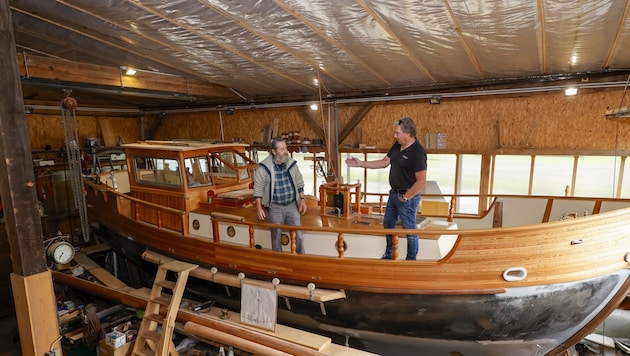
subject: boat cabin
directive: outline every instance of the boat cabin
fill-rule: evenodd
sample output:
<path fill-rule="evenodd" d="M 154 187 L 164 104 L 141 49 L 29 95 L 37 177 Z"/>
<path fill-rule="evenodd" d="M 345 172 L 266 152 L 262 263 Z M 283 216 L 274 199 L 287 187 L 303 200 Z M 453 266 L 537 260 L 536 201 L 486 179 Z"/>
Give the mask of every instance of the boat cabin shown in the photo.
<path fill-rule="evenodd" d="M 258 165 L 246 156 L 246 144 L 224 143 L 165 141 L 145 141 L 137 143 L 126 144 L 122 146 L 125 151 L 128 170 L 101 173 L 101 181 L 117 190 L 137 199 L 125 200 L 129 205 L 130 213 L 135 215 L 137 219 L 154 224 L 159 224 L 165 228 L 183 232 L 181 227 L 189 225 L 181 219 L 187 219 L 188 213 L 192 210 L 212 204 L 221 199 L 231 200 L 236 194 L 240 199 L 253 199 L 253 191 L 251 187 L 253 180 L 253 173 Z M 134 201 L 148 202 L 149 204 L 134 204 Z"/>

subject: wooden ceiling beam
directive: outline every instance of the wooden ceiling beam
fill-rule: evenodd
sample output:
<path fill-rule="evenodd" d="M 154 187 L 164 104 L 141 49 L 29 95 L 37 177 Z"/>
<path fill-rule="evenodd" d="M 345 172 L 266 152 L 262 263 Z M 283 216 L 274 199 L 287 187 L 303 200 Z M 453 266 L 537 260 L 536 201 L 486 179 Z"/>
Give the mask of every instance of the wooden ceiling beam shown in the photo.
<path fill-rule="evenodd" d="M 339 135 L 339 142 L 343 142 L 345 139 L 351 132 L 363 119 L 372 109 L 375 106 L 372 104 L 367 104 L 358 109 L 352 117 L 346 124 L 341 131 Z"/>
<path fill-rule="evenodd" d="M 139 71 L 133 76 L 123 75 L 121 68 L 115 68 L 51 58 L 20 54 L 17 59 L 19 72 L 21 77 L 61 81 L 94 85 L 146 90 L 180 94 L 193 97 L 224 98 L 234 99 L 238 97 L 235 93 L 225 87 L 208 83 L 198 80 L 155 72 Z"/>
<path fill-rule="evenodd" d="M 447 0 L 443 0 L 443 3 L 454 25 L 457 34 L 460 40 L 460 42 L 468 56 L 473 65 L 482 79 L 488 79 L 478 60 L 469 46 L 463 35 L 461 28 L 451 7 Z"/>
<path fill-rule="evenodd" d="M 304 107 L 301 111 L 301 113 L 306 122 L 310 124 L 314 131 L 317 137 L 320 138 L 326 142 L 326 139 L 323 125 L 312 115 L 312 111 L 308 108 Z"/>
<path fill-rule="evenodd" d="M 387 80 L 384 76 L 370 66 L 362 59 L 347 48 L 339 41 L 331 36 L 325 31 L 316 26 L 303 15 L 296 11 L 281 0 L 272 0 L 281 8 L 308 27 L 326 41 L 342 51 L 352 58 L 356 63 L 365 69 L 382 82 L 388 86 L 392 86 L 391 82 Z M 326 70 L 321 70 L 328 75 L 331 75 Z"/>
<path fill-rule="evenodd" d="M 546 25 L 544 9 L 544 4 L 543 0 L 537 0 L 538 17 L 540 25 L 540 47 L 539 49 L 542 60 L 541 65 L 541 73 L 547 74 L 547 46 Z"/>
<path fill-rule="evenodd" d="M 141 49 L 136 50 L 134 46 L 128 43 L 120 43 L 116 41 L 107 41 L 104 37 L 97 34 L 91 33 L 86 28 L 82 31 L 51 20 L 37 14 L 28 12 L 12 6 L 13 10 L 60 28 L 90 39 L 116 49 L 125 51 L 135 56 L 153 61 L 167 67 L 177 68 L 193 76 L 198 76 L 199 73 L 189 69 L 181 63 L 175 64 L 162 60 L 160 56 L 155 56 L 155 53 L 146 51 Z M 57 1 L 78 11 L 94 17 L 111 25 L 122 28 L 128 31 L 135 32 L 128 28 L 124 27 L 112 22 L 105 18 L 91 13 L 67 3 L 62 0 Z M 50 38 L 36 35 L 29 33 L 29 35 L 44 41 L 53 42 Z M 158 42 L 158 45 L 172 49 L 188 56 L 193 56 L 189 53 L 184 53 L 179 50 Z M 222 70 L 224 70 L 206 59 L 195 58 Z M 138 34 L 153 42 L 157 42 L 149 37 Z M 82 52 L 83 50 L 73 47 L 73 51 Z M 20 29 L 21 32 L 28 33 L 28 29 Z M 109 62 L 108 59 L 102 58 L 103 61 Z"/>
<path fill-rule="evenodd" d="M 624 26 L 628 19 L 628 15 L 630 12 L 630 2 L 626 2 L 626 5 L 623 13 L 620 19 L 615 37 L 613 41 L 604 64 L 602 68 L 606 68 L 610 67 L 614 57 L 617 52 L 619 46 L 619 42 L 622 34 L 624 30 Z"/>
<path fill-rule="evenodd" d="M 243 28 L 285 52 L 316 69 L 321 70 L 317 64 L 306 58 L 299 55 L 289 47 L 256 29 L 256 28 L 243 20 L 239 19 L 223 9 L 208 2 L 198 0 L 201 5 L 221 15 L 237 24 Z M 251 63 L 261 67 L 296 84 L 308 89 L 315 89 L 311 82 L 306 83 L 282 72 L 276 68 L 263 64 L 255 58 L 242 52 L 236 50 L 208 37 L 209 36 L 199 34 L 188 26 L 178 23 L 177 25 L 204 39 L 245 60 Z M 352 88 L 351 85 L 334 76 L 332 73 L 327 73 L 330 77 L 335 79 L 348 87 Z M 133 2 L 138 6 L 138 3 Z"/>
<path fill-rule="evenodd" d="M 416 57 L 408 46 L 404 42 L 388 25 L 378 14 L 375 10 L 371 8 L 365 0 L 356 0 L 361 6 L 383 29 L 392 39 L 396 41 L 401 48 L 406 52 L 407 56 L 411 61 L 419 69 L 433 82 L 437 82 L 437 79 L 433 75 L 420 60 Z"/>
<path fill-rule="evenodd" d="M 208 36 L 203 35 L 198 31 L 182 22 L 178 22 L 158 12 L 147 6 L 141 4 L 135 1 L 126 1 L 130 4 L 148 13 L 172 24 L 177 27 L 179 27 L 204 40 L 248 61 L 252 62 L 252 57 L 244 58 L 242 54 L 224 45 L 220 42 Z M 233 70 L 228 69 L 207 58 L 201 58 L 193 53 L 177 47 L 175 47 L 165 42 L 146 35 L 146 34 L 128 27 L 124 27 L 118 24 L 112 23 L 114 25 L 133 32 L 154 42 L 161 46 L 169 48 L 174 51 L 181 53 L 187 56 L 193 57 L 225 72 L 232 76 L 237 77 L 242 76 L 242 73 L 238 73 Z M 250 76 L 247 80 L 265 88 L 272 88 L 269 84 Z M 286 79 L 291 80 L 293 79 L 274 69 L 266 67 L 264 68 L 284 77 Z M 77 8 L 77 10 L 85 12 L 84 10 Z M 92 17 L 97 15 L 89 13 Z"/>

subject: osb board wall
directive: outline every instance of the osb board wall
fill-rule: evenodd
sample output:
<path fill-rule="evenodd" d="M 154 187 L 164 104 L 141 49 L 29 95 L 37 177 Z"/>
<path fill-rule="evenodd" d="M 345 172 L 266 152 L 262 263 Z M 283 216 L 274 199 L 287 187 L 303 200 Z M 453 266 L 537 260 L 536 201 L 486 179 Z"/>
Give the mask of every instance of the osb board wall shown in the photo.
<path fill-rule="evenodd" d="M 250 143 L 262 141 L 262 131 L 266 124 L 273 128 L 274 122 L 278 121 L 278 133 L 298 131 L 301 138 L 317 138 L 312 124 L 303 117 L 300 109 L 291 108 L 289 109 L 272 109 L 236 110 L 233 115 L 228 115 L 223 112 L 220 117 L 218 112 L 206 112 L 187 114 L 167 114 L 155 135 L 155 139 L 175 139 L 179 138 L 202 139 L 213 139 L 229 141 L 240 140 Z M 221 120 L 223 124 L 223 138 L 221 132 Z M 322 119 L 319 115 L 317 118 L 320 123 Z"/>
<path fill-rule="evenodd" d="M 605 92 L 567 97 L 561 94 L 540 95 L 521 98 L 451 100 L 445 99 L 438 105 L 431 105 L 426 102 L 416 103 L 397 103 L 382 105 L 376 105 L 342 143 L 355 148 L 358 144 L 358 132 L 361 131 L 362 143 L 376 146 L 382 149 L 389 148 L 393 142 L 394 122 L 403 117 L 410 117 L 416 122 L 417 136 L 424 145 L 426 133 L 445 133 L 447 137 L 447 150 L 484 151 L 500 148 L 515 148 L 589 150 L 615 150 L 617 134 L 619 139 L 617 150 L 630 150 L 630 118 L 627 123 L 606 119 L 605 114 L 606 107 L 616 107 L 621 97 L 621 92 L 606 93 Z M 358 107 L 340 108 L 340 127 L 344 126 Z"/>
<path fill-rule="evenodd" d="M 113 146 L 117 141 L 119 135 L 124 142 L 136 142 L 138 139 L 138 126 L 135 118 L 81 116 L 77 115 L 77 130 L 80 147 L 83 147 L 83 139 L 89 137 L 98 139 L 101 145 Z M 29 137 L 32 150 L 44 150 L 48 144 L 52 150 L 58 150 L 62 148 L 64 144 L 64 129 L 62 119 L 60 115 L 27 114 L 26 117 Z M 105 132 L 101 131 L 101 126 L 106 127 Z M 108 131 L 108 127 L 114 128 Z M 106 138 L 105 143 L 103 136 Z M 115 129 L 115 133 L 111 132 Z"/>
<path fill-rule="evenodd" d="M 411 117 L 416 122 L 418 139 L 424 144 L 426 133 L 443 133 L 447 135 L 447 150 L 481 152 L 503 148 L 517 148 L 540 150 L 609 150 L 630 151 L 630 119 L 618 121 L 605 119 L 605 109 L 619 105 L 623 91 L 610 92 L 582 93 L 573 97 L 566 97 L 560 93 L 513 98 L 477 98 L 450 100 L 446 98 L 438 105 L 429 105 L 426 101 L 410 102 L 377 103 L 362 120 L 340 144 L 341 147 L 357 147 L 359 142 L 386 150 L 393 142 L 393 123 L 403 117 Z M 299 131 L 302 138 L 318 138 L 313 123 L 305 119 L 302 108 L 276 108 L 266 109 L 236 110 L 233 115 L 215 112 L 205 112 L 178 114 L 167 113 L 154 135 L 153 139 L 213 139 L 229 141 L 237 139 L 250 143 L 261 142 L 264 125 L 272 127 L 277 121 L 279 133 Z M 100 127 L 111 127 L 108 137 L 112 140 L 120 136 L 124 142 L 135 142 L 139 136 L 138 122 L 136 118 L 98 118 L 90 116 L 78 118 L 79 137 L 103 137 Z M 59 115 L 26 115 L 32 149 L 43 149 L 47 143 L 57 150 L 63 145 L 63 127 Z M 367 104 L 338 105 L 340 132 L 362 106 Z M 313 114 L 320 126 L 328 129 L 327 110 L 325 106 L 323 113 L 319 110 Z M 107 125 L 98 125 L 98 120 L 106 120 Z M 148 118 L 148 127 L 155 118 Z M 330 130 L 334 132 L 334 120 Z"/>
<path fill-rule="evenodd" d="M 113 147 L 118 144 L 119 140 L 123 143 L 130 143 L 138 141 L 139 134 L 137 121 L 135 119 L 123 118 L 115 118 L 101 117 L 96 119 L 100 130 L 100 135 L 94 136 L 98 138 L 100 145 L 108 147 Z"/>
<path fill-rule="evenodd" d="M 585 150 L 630 150 L 630 119 L 619 121 L 605 119 L 605 109 L 618 106 L 622 95 L 620 91 L 579 94 L 573 97 L 565 97 L 562 93 L 513 98 L 479 98 L 451 100 L 445 99 L 438 105 L 429 105 L 426 101 L 411 103 L 377 103 L 339 146 L 357 147 L 359 142 L 383 149 L 389 148 L 393 142 L 393 125 L 396 120 L 410 116 L 416 123 L 418 137 L 423 144 L 427 133 L 443 133 L 447 135 L 447 150 L 485 151 L 503 148 Z M 272 126 L 275 118 L 279 123 L 279 132 L 300 131 L 302 137 L 315 138 L 311 123 L 304 119 L 300 108 L 272 109 L 237 110 L 233 115 L 222 115 L 224 139 L 228 141 L 239 138 L 247 142 L 259 142 L 264 125 Z M 221 139 L 221 127 L 218 112 L 206 113 L 167 115 L 156 135 L 160 139 L 174 138 Z M 339 131 L 341 131 L 363 104 L 339 105 Z M 322 126 L 327 127 L 327 119 L 317 115 Z"/>

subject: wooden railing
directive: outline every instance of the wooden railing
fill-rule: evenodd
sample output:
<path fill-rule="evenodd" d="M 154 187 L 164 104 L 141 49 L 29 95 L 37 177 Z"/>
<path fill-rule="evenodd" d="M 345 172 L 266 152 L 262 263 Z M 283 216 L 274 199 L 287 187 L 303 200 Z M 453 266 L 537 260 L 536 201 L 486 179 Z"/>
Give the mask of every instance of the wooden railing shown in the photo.
<path fill-rule="evenodd" d="M 472 194 L 422 194 L 422 199 L 443 199 L 450 202 L 450 215 L 456 218 L 481 218 L 487 215 L 492 210 L 493 206 L 498 199 L 507 199 L 511 198 L 528 199 L 544 199 L 548 201 L 551 206 L 555 200 L 571 201 L 569 200 L 582 201 L 587 200 L 593 202 L 596 206 L 592 214 L 598 213 L 597 206 L 601 206 L 602 202 L 626 202 L 630 203 L 630 199 L 611 198 L 601 197 L 584 197 L 562 196 L 527 195 L 505 194 L 490 194 L 486 195 Z M 487 208 L 481 211 L 476 214 L 472 213 L 455 213 L 456 201 L 461 198 L 476 198 L 486 200 L 486 204 Z M 363 201 L 362 205 L 369 205 L 373 206 L 375 210 L 382 214 L 384 213 L 389 193 L 360 193 L 364 196 L 373 196 L 378 197 L 378 202 L 369 202 Z"/>
<path fill-rule="evenodd" d="M 116 197 L 116 204 L 118 211 L 132 218 L 137 221 L 141 221 L 155 226 L 160 229 L 165 228 L 163 223 L 164 219 L 163 215 L 172 216 L 177 222 L 172 230 L 178 231 L 186 235 L 188 232 L 188 216 L 186 211 L 176 209 L 136 198 L 130 195 L 119 192 L 108 186 L 98 185 L 88 182 L 86 184 L 93 187 L 97 195 L 99 191 L 106 197 L 109 192 Z M 156 215 L 156 223 L 149 222 L 153 216 L 152 213 L 147 214 L 143 214 L 143 207 L 149 208 L 155 211 Z M 129 208 L 126 213 L 122 207 L 127 204 L 124 202 L 129 202 Z"/>
<path fill-rule="evenodd" d="M 437 229 L 401 229 L 367 228 L 363 227 L 353 228 L 338 228 L 315 226 L 301 226 L 277 224 L 273 224 L 265 222 L 251 222 L 214 216 L 212 220 L 212 227 L 214 234 L 214 242 L 221 243 L 219 223 L 224 222 L 229 222 L 230 224 L 247 225 L 249 234 L 249 248 L 256 248 L 257 244 L 255 234 L 256 227 L 266 229 L 276 228 L 289 232 L 290 242 L 290 252 L 297 255 L 297 246 L 296 235 L 297 231 L 324 232 L 337 233 L 336 251 L 339 258 L 344 258 L 345 250 L 345 235 L 355 234 L 358 235 L 372 235 L 375 237 L 382 238 L 386 235 L 392 235 L 392 254 L 394 259 L 398 258 L 399 254 L 398 250 L 400 235 L 418 235 L 418 239 L 433 240 L 437 240 L 444 235 L 453 235 L 450 233 L 457 230 Z"/>

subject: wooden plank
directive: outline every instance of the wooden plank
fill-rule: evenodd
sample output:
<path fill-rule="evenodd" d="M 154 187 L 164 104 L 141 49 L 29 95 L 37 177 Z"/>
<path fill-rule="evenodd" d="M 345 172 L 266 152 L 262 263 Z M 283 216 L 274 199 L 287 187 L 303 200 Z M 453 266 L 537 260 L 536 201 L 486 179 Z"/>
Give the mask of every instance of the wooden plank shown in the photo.
<path fill-rule="evenodd" d="M 371 111 L 374 106 L 373 104 L 366 104 L 358 109 L 354 114 L 350 120 L 346 123 L 339 134 L 338 142 L 343 142 L 346 138 L 352 131 L 356 127 L 360 124 L 364 117 Z"/>
<path fill-rule="evenodd" d="M 340 347 L 333 347 L 329 338 L 298 329 L 282 325 L 276 325 L 276 331 L 267 331 L 240 323 L 240 317 L 239 313 L 229 312 L 225 317 L 223 310 L 218 308 L 211 308 L 206 312 L 198 313 L 182 307 L 177 315 L 177 320 L 183 322 L 192 322 L 249 340 L 255 340 L 260 344 L 295 355 L 313 356 L 332 355 L 347 355 L 364 356 L 373 354 L 363 351 L 346 348 L 344 353 L 328 353 L 328 350 L 340 351 Z M 136 296 L 143 293 L 130 293 L 112 289 L 108 287 L 58 272 L 53 272 L 55 281 L 66 284 L 74 288 L 137 308 L 146 307 L 147 298 Z"/>
<path fill-rule="evenodd" d="M 17 58 L 13 62 L 20 74 L 25 77 L 27 76 L 26 66 L 28 66 L 28 78 L 48 79 L 120 87 L 161 91 L 169 93 L 179 93 L 193 96 L 208 97 L 238 98 L 238 96 L 226 87 L 194 79 L 164 74 L 156 72 L 138 72 L 133 76 L 123 76 L 121 84 L 121 75 L 120 68 L 116 68 L 32 55 L 26 56 L 26 65 L 22 54 L 17 54 L 11 58 Z"/>
<path fill-rule="evenodd" d="M 98 123 L 103 140 L 102 145 L 109 147 L 115 147 L 118 142 L 118 136 L 116 128 L 114 128 L 111 120 L 106 118 L 98 118 Z"/>
<path fill-rule="evenodd" d="M 83 338 L 83 328 L 79 328 L 68 332 L 63 335 L 70 343 L 74 345 L 75 344 Z"/>
<path fill-rule="evenodd" d="M 74 260 L 82 266 L 98 280 L 102 283 L 110 287 L 118 289 L 120 288 L 124 288 L 126 285 L 117 278 L 111 274 L 83 253 L 76 253 Z"/>
<path fill-rule="evenodd" d="M 111 246 L 107 244 L 103 243 L 99 243 L 101 244 L 84 247 L 81 248 L 81 253 L 88 255 L 89 255 L 102 252 L 109 251 L 111 250 Z"/>
<path fill-rule="evenodd" d="M 278 324 L 277 323 L 275 331 L 261 329 L 241 323 L 241 318 L 239 313 L 234 312 L 230 312 L 226 315 L 223 314 L 223 311 L 217 308 L 211 308 L 209 311 L 199 314 L 208 320 L 208 325 L 213 326 L 219 326 L 221 330 L 236 334 L 247 333 L 253 331 L 257 334 L 269 336 L 301 346 L 313 350 L 321 351 L 332 343 L 330 338 L 298 329 Z M 255 339 L 261 339 L 261 336 L 254 336 Z"/>
<path fill-rule="evenodd" d="M 344 290 L 332 290 L 315 288 L 311 291 L 306 287 L 284 284 L 279 284 L 275 287 L 278 296 L 292 297 L 299 299 L 311 300 L 317 302 L 325 302 L 338 299 L 344 299 L 346 296 Z M 201 279 L 207 280 L 216 283 L 230 286 L 240 288 L 242 280 L 235 275 L 222 272 L 211 273 L 213 272 L 206 268 L 200 267 L 190 272 L 190 276 Z M 165 256 L 153 251 L 146 250 L 142 257 L 151 263 L 161 264 L 175 260 L 169 257 Z M 270 282 L 262 281 L 251 279 L 247 279 L 248 283 L 268 288 L 274 288 L 274 285 Z"/>

